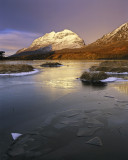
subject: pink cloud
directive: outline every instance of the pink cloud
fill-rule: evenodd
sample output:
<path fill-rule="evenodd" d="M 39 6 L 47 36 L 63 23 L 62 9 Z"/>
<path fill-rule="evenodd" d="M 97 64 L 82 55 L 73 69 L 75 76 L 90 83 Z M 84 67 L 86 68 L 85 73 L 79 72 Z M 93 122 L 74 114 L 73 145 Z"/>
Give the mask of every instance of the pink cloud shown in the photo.
<path fill-rule="evenodd" d="M 8 30 L 7 32 L 5 31 L 0 32 L 0 50 L 4 50 L 5 51 L 5 55 L 8 56 L 13 54 L 18 50 L 22 48 L 27 47 L 31 44 L 33 40 L 39 37 L 40 35 L 36 33 L 25 32 L 12 30 Z"/>

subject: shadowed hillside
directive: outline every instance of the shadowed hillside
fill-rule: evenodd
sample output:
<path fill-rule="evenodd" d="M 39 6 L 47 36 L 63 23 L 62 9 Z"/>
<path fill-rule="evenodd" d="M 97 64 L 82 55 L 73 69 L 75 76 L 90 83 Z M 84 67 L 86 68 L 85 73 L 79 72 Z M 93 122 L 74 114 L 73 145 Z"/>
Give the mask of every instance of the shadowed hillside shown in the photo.
<path fill-rule="evenodd" d="M 85 59 L 89 60 L 102 59 L 128 59 L 128 42 L 124 41 L 120 42 L 114 42 L 110 44 L 102 45 L 97 45 L 91 44 L 84 48 L 78 49 L 66 49 L 58 51 L 54 51 L 56 52 L 52 55 L 48 56 L 47 60 L 48 59 L 80 59 L 78 60 Z"/>

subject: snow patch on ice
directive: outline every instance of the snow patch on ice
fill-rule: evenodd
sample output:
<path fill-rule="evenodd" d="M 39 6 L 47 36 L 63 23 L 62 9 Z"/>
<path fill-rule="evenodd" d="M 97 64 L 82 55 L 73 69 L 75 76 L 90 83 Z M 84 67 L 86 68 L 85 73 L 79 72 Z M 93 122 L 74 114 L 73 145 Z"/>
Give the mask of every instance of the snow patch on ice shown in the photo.
<path fill-rule="evenodd" d="M 23 134 L 17 133 L 11 133 L 13 140 L 15 140 Z"/>
<path fill-rule="evenodd" d="M 99 81 L 104 82 L 115 82 L 116 81 L 121 82 L 128 81 L 128 80 L 126 80 L 122 78 L 113 77 L 109 77 L 109 78 L 102 80 Z"/>
<path fill-rule="evenodd" d="M 128 72 L 120 72 L 122 73 L 114 72 L 104 72 L 107 74 L 120 75 L 128 75 Z"/>
<path fill-rule="evenodd" d="M 39 72 L 39 70 L 37 69 L 32 70 L 34 71 L 26 72 L 16 73 L 12 73 L 0 74 L 0 76 L 24 76 L 34 74 Z"/>
<path fill-rule="evenodd" d="M 114 77 L 109 77 L 109 78 L 102 80 L 99 81 L 103 82 L 113 82 L 117 80 L 119 78 Z"/>
<path fill-rule="evenodd" d="M 116 82 L 114 81 L 123 82 L 127 82 L 128 80 L 126 80 L 122 78 L 113 77 L 109 77 L 109 78 L 102 80 L 99 81 L 104 83 L 111 82 Z M 88 81 L 84 79 L 80 79 L 85 82 L 89 82 Z M 79 79 L 81 78 L 77 78 Z"/>

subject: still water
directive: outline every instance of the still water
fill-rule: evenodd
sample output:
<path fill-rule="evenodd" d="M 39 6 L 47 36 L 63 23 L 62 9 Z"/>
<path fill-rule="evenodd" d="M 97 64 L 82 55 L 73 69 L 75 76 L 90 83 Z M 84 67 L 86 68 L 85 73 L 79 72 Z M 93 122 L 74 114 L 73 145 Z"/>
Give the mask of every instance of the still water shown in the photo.
<path fill-rule="evenodd" d="M 64 65 L 56 68 L 41 68 L 40 66 L 44 61 L 12 61 L 8 62 L 2 62 L 0 63 L 21 64 L 29 64 L 40 70 L 37 74 L 19 77 L 14 77 L 4 76 L 0 77 L 0 142 L 1 154 L 6 150 L 7 146 L 11 143 L 12 139 L 10 134 L 13 132 L 24 133 L 28 132 L 43 125 L 47 121 L 48 117 L 52 117 L 56 113 L 72 109 L 86 109 L 90 108 L 92 109 L 103 110 L 112 109 L 115 107 L 128 107 L 125 105 L 119 105 L 118 102 L 123 102 L 127 101 L 128 97 L 128 82 L 116 82 L 110 83 L 105 86 L 93 86 L 82 84 L 80 80 L 78 79 L 83 72 L 91 66 L 100 62 L 101 61 L 59 61 Z M 108 125 L 115 125 L 115 122 L 112 118 L 110 123 L 108 120 Z"/>

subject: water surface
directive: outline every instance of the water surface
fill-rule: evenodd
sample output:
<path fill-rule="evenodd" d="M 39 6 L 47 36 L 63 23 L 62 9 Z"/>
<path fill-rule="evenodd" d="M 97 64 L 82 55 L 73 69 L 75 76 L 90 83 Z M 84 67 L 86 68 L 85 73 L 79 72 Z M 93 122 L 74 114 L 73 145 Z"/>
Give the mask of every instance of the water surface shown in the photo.
<path fill-rule="evenodd" d="M 56 114 L 64 111 L 73 110 L 94 110 L 99 112 L 91 112 L 90 115 L 95 117 L 100 115 L 103 123 L 104 114 L 107 117 L 105 122 L 109 128 L 113 128 L 120 127 L 121 124 L 126 124 L 127 117 L 128 113 L 127 111 L 128 105 L 128 82 L 116 82 L 110 83 L 104 86 L 93 86 L 84 84 L 78 79 L 83 72 L 91 66 L 100 62 L 101 61 L 60 61 L 63 65 L 62 67 L 52 68 L 41 68 L 40 66 L 44 61 L 16 61 L 0 62 L 3 63 L 15 63 L 30 64 L 39 69 L 39 73 L 32 75 L 25 76 L 21 77 L 12 77 L 6 76 L 0 77 L 0 142 L 1 154 L 4 153 L 8 145 L 12 142 L 11 133 L 16 132 L 24 134 L 25 133 L 30 132 L 35 129 L 41 127 L 45 124 L 49 124 L 52 118 L 56 116 Z M 122 112 L 117 113 L 120 109 Z M 98 113 L 102 111 L 102 115 Z M 121 122 L 120 118 L 123 119 Z M 120 143 L 123 145 L 123 142 Z M 120 113 L 120 115 L 116 115 Z"/>

